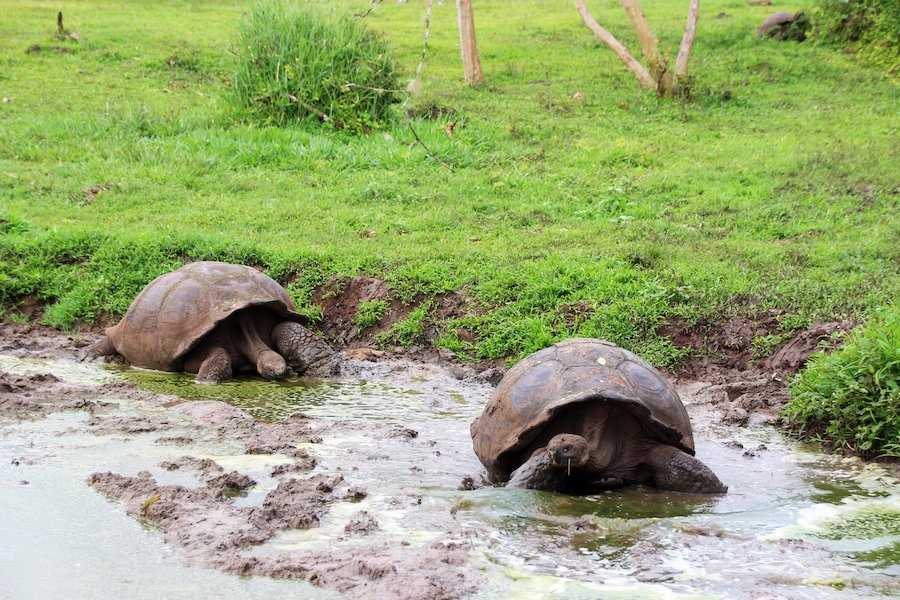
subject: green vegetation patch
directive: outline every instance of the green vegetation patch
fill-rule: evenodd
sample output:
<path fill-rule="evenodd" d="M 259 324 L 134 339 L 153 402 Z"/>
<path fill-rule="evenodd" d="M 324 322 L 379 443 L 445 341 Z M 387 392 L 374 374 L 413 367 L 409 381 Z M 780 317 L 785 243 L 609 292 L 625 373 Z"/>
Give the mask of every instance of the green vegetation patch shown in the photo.
<path fill-rule="evenodd" d="M 389 306 L 388 302 L 383 300 L 372 300 L 359 303 L 354 320 L 355 324 L 362 330 L 378 324 L 387 311 Z"/>
<path fill-rule="evenodd" d="M 837 447 L 845 448 L 868 455 L 900 456 L 900 307 L 895 305 L 882 311 L 861 330 L 852 333 L 841 350 L 828 355 L 818 354 L 813 356 L 806 367 L 793 381 L 790 388 L 791 400 L 784 410 L 784 415 L 790 425 L 801 434 L 825 440 Z"/>
<path fill-rule="evenodd" d="M 393 344 L 408 347 L 422 341 L 432 302 L 426 301 L 415 308 L 403 319 L 393 324 L 388 330 L 378 334 L 375 339 L 382 347 Z"/>
<path fill-rule="evenodd" d="M 863 59 L 885 68 L 891 75 L 900 76 L 900 4 L 895 0 L 819 0 L 814 13 L 814 35 L 821 40 L 854 49 Z"/>
<path fill-rule="evenodd" d="M 372 129 L 388 118 L 391 104 L 397 100 L 398 85 L 394 59 L 386 43 L 359 21 L 343 13 L 328 12 L 320 5 L 312 3 L 295 3 L 284 0 L 263 0 L 255 5 L 242 23 L 236 49 L 236 67 L 233 80 L 233 98 L 242 109 L 262 122 L 282 125 L 294 120 L 318 120 L 338 128 L 359 131 Z"/>

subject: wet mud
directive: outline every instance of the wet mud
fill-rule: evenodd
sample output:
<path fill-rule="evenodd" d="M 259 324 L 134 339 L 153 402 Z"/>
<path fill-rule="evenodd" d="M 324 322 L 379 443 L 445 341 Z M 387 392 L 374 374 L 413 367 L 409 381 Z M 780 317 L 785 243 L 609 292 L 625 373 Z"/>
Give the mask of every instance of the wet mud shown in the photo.
<path fill-rule="evenodd" d="M 785 342 L 781 359 L 734 377 L 733 367 L 719 365 L 698 382 L 683 374 L 678 386 L 695 426 L 699 453 L 732 489 L 725 497 L 706 497 L 637 488 L 582 498 L 485 486 L 468 437 L 468 424 L 480 411 L 492 388 L 478 372 L 354 351 L 347 352 L 341 382 L 276 382 L 245 380 L 219 386 L 198 386 L 189 377 L 72 360 L 93 336 L 73 337 L 40 328 L 0 326 L 0 506 L 20 507 L 24 489 L 51 499 L 64 480 L 99 523 L 113 523 L 118 510 L 174 551 L 178 565 L 212 568 L 230 581 L 247 582 L 246 597 L 270 597 L 263 581 L 286 580 L 311 584 L 300 596 L 437 600 L 468 597 L 775 598 L 875 598 L 900 592 L 900 487 L 891 466 L 868 465 L 855 459 L 827 456 L 789 441 L 770 426 L 784 398 L 785 379 L 802 354 L 817 345 L 827 329 Z M 19 529 L 20 517 L 5 534 L 21 556 L 36 542 Z M 104 503 L 92 505 L 80 490 L 89 490 Z"/>
<path fill-rule="evenodd" d="M 72 361 L 92 337 L 76 339 L 43 328 L 7 326 L 0 331 L 8 358 L 9 366 L 26 374 L 0 372 L 0 419 L 11 421 L 42 418 L 59 411 L 83 411 L 88 414 L 80 429 L 98 436 L 158 435 L 154 443 L 187 451 L 198 442 L 238 444 L 241 455 L 273 455 L 279 458 L 268 474 L 278 481 L 257 506 L 238 506 L 235 501 L 257 485 L 254 479 L 238 471 L 225 469 L 213 459 L 186 454 L 158 463 L 160 470 L 194 474 L 198 486 L 160 484 L 147 470 L 132 475 L 110 472 L 93 472 L 85 482 L 108 499 L 120 503 L 128 515 L 159 531 L 166 543 L 178 548 L 187 564 L 215 568 L 242 576 L 261 575 L 275 578 L 300 579 L 341 592 L 348 597 L 439 600 L 458 598 L 475 591 L 482 578 L 478 572 L 468 567 L 468 546 L 461 541 L 437 539 L 423 550 L 402 543 L 357 547 L 343 551 L 267 552 L 251 556 L 243 551 L 262 545 L 283 530 L 302 530 L 318 527 L 334 502 L 358 502 L 369 495 L 364 487 L 346 480 L 341 472 L 309 474 L 318 461 L 304 446 L 322 443 L 319 427 L 300 412 L 276 421 L 263 421 L 225 402 L 206 400 L 187 402 L 176 396 L 157 394 L 118 379 L 79 382 L 76 374 L 67 380 L 47 372 L 28 372 L 40 368 L 42 359 Z M 346 536 L 363 537 L 379 528 L 376 518 L 362 509 L 349 518 L 343 528 Z M 417 432 L 409 427 L 387 426 L 371 432 L 377 438 L 415 439 Z M 376 366 L 357 366 L 355 373 L 372 372 Z M 24 462 L 14 458 L 15 467 Z"/>

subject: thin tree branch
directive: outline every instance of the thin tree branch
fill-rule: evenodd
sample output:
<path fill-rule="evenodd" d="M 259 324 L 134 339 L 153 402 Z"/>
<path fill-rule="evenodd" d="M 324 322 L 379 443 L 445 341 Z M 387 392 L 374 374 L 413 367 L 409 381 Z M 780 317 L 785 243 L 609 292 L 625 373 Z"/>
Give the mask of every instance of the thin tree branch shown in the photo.
<path fill-rule="evenodd" d="M 631 55 L 625 46 L 620 43 L 611 33 L 599 25 L 588 10 L 584 0 L 575 0 L 575 5 L 585 24 L 595 35 L 598 39 L 608 46 L 637 78 L 642 86 L 653 91 L 657 90 L 657 83 L 646 68 Z"/>
<path fill-rule="evenodd" d="M 688 63 L 694 42 L 699 14 L 699 0 L 691 0 L 690 6 L 684 33 L 676 60 L 675 71 L 675 82 L 687 76 L 688 70 Z"/>
<path fill-rule="evenodd" d="M 411 121 L 408 118 L 407 124 L 412 133 L 416 142 L 425 150 L 427 157 L 439 163 L 452 171 L 452 165 L 435 154 L 422 140 L 415 129 Z"/>
<path fill-rule="evenodd" d="M 368 17 L 384 0 L 372 0 L 370 6 L 365 11 L 352 15 L 356 18 L 360 18 L 360 19 Z"/>
<path fill-rule="evenodd" d="M 644 58 L 648 61 L 651 71 L 655 74 L 657 74 L 665 69 L 659 52 L 657 39 L 650 28 L 642 11 L 637 0 L 622 0 L 622 4 L 632 24 L 636 31 L 638 39 L 641 45 Z"/>
<path fill-rule="evenodd" d="M 425 0 L 424 4 L 423 21 L 423 45 L 420 60 L 416 68 L 414 79 L 410 81 L 407 87 L 407 96 L 402 105 L 404 107 L 408 104 L 412 97 L 420 93 L 422 85 L 422 74 L 425 66 L 429 51 L 429 46 L 432 10 L 433 4 L 432 0 Z"/>

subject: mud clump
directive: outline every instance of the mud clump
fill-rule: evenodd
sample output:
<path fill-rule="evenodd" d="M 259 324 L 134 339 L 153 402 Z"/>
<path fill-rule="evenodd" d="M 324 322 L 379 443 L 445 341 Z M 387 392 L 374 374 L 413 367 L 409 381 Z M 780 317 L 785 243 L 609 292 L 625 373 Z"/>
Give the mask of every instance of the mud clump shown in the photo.
<path fill-rule="evenodd" d="M 385 281 L 370 277 L 359 276 L 346 279 L 332 278 L 315 294 L 313 301 L 322 307 L 324 331 L 327 337 L 345 346 L 360 334 L 356 320 L 357 314 L 361 304 L 374 301 L 389 302 L 390 288 Z M 383 315 L 379 321 L 387 321 L 391 315 Z"/>
<path fill-rule="evenodd" d="M 159 466 L 164 469 L 169 471 L 180 470 L 193 470 L 205 477 L 209 477 L 218 475 L 224 472 L 224 469 L 217 463 L 211 459 L 205 458 L 199 458 L 188 456 L 183 456 L 179 458 L 171 461 L 162 461 Z"/>
<path fill-rule="evenodd" d="M 366 498 L 368 494 L 367 490 L 360 486 L 350 486 L 343 495 L 343 499 L 352 502 L 358 502 Z"/>
<path fill-rule="evenodd" d="M 337 590 L 351 598 L 381 598 L 395 600 L 454 600 L 468 595 L 477 590 L 482 581 L 482 577 L 462 568 L 466 564 L 469 546 L 455 542 L 437 542 L 425 549 L 409 548 L 396 549 L 386 546 L 355 547 L 337 552 L 321 552 L 305 554 L 282 554 L 275 557 L 233 557 L 232 561 L 221 566 L 228 571 L 242 575 L 265 575 L 275 578 L 307 580 L 317 585 Z"/>
<path fill-rule="evenodd" d="M 171 445 L 182 446 L 189 445 L 194 443 L 194 439 L 190 437 L 186 436 L 163 436 L 158 438 L 155 442 L 156 444 L 165 445 Z"/>
<path fill-rule="evenodd" d="M 0 353 L 21 357 L 25 356 L 45 358 L 71 358 L 73 349 L 77 349 L 85 346 L 98 338 L 96 334 L 86 333 L 77 337 L 66 335 L 54 329 L 38 325 L 23 325 L 8 323 L 0 323 Z M 36 318 L 40 315 L 41 303 L 25 298 L 24 305 L 17 308 L 30 318 Z"/>
<path fill-rule="evenodd" d="M 4 417 L 17 420 L 43 417 L 53 412 L 72 410 L 84 410 L 92 413 L 104 407 L 113 406 L 110 403 L 82 398 L 86 390 L 82 387 L 65 383 L 52 374 L 44 373 L 29 375 L 17 375 L 0 371 L 0 418 Z"/>
<path fill-rule="evenodd" d="M 291 528 L 305 528 L 317 525 L 320 518 L 339 497 L 334 491 L 345 483 L 340 475 L 319 475 L 305 479 L 286 479 L 267 495 L 261 507 L 236 507 L 219 482 L 227 482 L 232 487 L 245 487 L 251 479 L 235 472 L 217 477 L 204 487 L 193 489 L 175 485 L 159 485 L 147 472 L 131 477 L 108 472 L 91 474 L 87 483 L 106 497 L 124 503 L 127 514 L 158 527 L 166 541 L 181 547 L 190 563 L 218 568 L 231 573 L 306 580 L 316 585 L 340 591 L 353 598 L 383 598 L 399 600 L 454 600 L 475 591 L 482 577 L 465 568 L 469 546 L 451 542 L 434 544 L 426 550 L 382 545 L 355 547 L 337 552 L 276 552 L 259 556 L 247 556 L 243 551 L 271 540 L 280 531 Z M 362 535 L 377 530 L 377 523 L 361 511 L 349 523 L 353 535 Z"/>
<path fill-rule="evenodd" d="M 236 507 L 226 498 L 216 495 L 216 491 L 206 488 L 192 489 L 175 485 L 161 486 L 147 473 L 132 477 L 107 472 L 92 474 L 88 479 L 88 484 L 106 497 L 123 502 L 128 514 L 158 527 L 166 541 L 177 545 L 185 550 L 189 561 L 209 563 L 216 552 L 247 547 L 260 544 L 271 538 L 276 530 L 270 527 L 259 527 L 249 521 L 249 509 Z"/>
<path fill-rule="evenodd" d="M 388 433 L 388 437 L 409 440 L 418 438 L 419 432 L 411 428 L 400 426 L 393 426 Z"/>
<path fill-rule="evenodd" d="M 328 505 L 335 499 L 331 494 L 336 486 L 344 480 L 341 475 L 318 475 L 308 479 L 289 479 L 279 482 L 278 486 L 267 495 L 261 507 L 254 512 L 251 520 L 263 527 L 273 527 L 279 529 L 304 529 L 318 525 L 321 516 L 327 511 Z"/>
<path fill-rule="evenodd" d="M 211 400 L 182 403 L 172 409 L 188 417 L 198 426 L 209 429 L 222 440 L 240 440 L 244 445 L 246 454 L 283 454 L 292 455 L 301 450 L 296 444 L 315 443 L 317 436 L 311 432 L 312 425 L 308 418 L 298 414 L 274 423 L 259 422 L 245 412 L 224 402 Z"/>
<path fill-rule="evenodd" d="M 279 477 L 283 475 L 313 470 L 317 464 L 317 459 L 302 449 L 294 451 L 294 462 L 277 465 L 273 467 L 270 473 L 272 477 Z"/>
<path fill-rule="evenodd" d="M 231 471 L 208 480 L 205 487 L 217 498 L 224 498 L 233 497 L 241 494 L 251 487 L 255 486 L 257 482 L 248 476 L 235 471 Z"/>
<path fill-rule="evenodd" d="M 793 373 L 803 367 L 810 356 L 818 350 L 834 350 L 838 344 L 838 339 L 852 329 L 853 323 L 849 321 L 818 323 L 796 335 L 776 350 L 763 364 L 765 368 L 776 371 Z"/>
<path fill-rule="evenodd" d="M 366 535 L 381 528 L 376 518 L 366 511 L 359 511 L 351 517 L 350 521 L 344 526 L 344 532 L 350 535 Z"/>
<path fill-rule="evenodd" d="M 48 373 L 24 376 L 19 376 L 0 371 L 0 393 L 23 393 L 32 392 L 45 385 L 60 383 L 59 379 L 53 375 Z"/>
<path fill-rule="evenodd" d="M 162 417 L 150 415 L 131 416 L 111 415 L 94 415 L 89 420 L 87 424 L 90 430 L 97 435 L 120 434 L 128 434 L 132 435 L 144 433 L 150 433 L 171 428 L 175 424 L 170 420 Z"/>

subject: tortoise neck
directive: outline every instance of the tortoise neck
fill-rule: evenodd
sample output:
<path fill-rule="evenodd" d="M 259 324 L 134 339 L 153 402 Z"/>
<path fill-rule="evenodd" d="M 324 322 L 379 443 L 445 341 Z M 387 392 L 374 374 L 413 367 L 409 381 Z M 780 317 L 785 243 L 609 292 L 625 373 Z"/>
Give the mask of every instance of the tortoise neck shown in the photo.
<path fill-rule="evenodd" d="M 251 364 L 255 365 L 261 353 L 272 349 L 270 337 L 272 328 L 274 324 L 274 318 L 269 317 L 258 310 L 246 310 L 237 315 L 235 343 L 238 349 Z"/>

